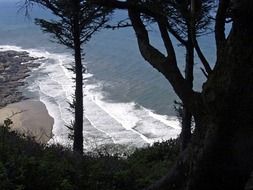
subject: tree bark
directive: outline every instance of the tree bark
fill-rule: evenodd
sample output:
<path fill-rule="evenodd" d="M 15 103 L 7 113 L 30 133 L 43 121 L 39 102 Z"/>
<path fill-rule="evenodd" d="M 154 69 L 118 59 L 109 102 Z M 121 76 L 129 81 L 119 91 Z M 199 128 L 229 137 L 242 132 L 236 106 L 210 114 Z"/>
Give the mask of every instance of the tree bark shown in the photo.
<path fill-rule="evenodd" d="M 195 34 L 195 1 L 191 0 L 191 5 L 190 18 L 188 19 L 187 26 L 187 30 L 188 38 L 187 42 L 185 46 L 186 50 L 186 57 L 185 74 L 185 78 L 191 88 L 193 88 L 193 82 L 194 78 L 193 74 L 194 62 L 194 39 L 196 39 Z M 187 147 L 190 142 L 191 138 L 192 116 L 192 115 L 189 109 L 183 103 L 182 122 L 182 128 L 180 136 L 181 140 L 181 151 L 182 151 Z"/>
<path fill-rule="evenodd" d="M 182 151 L 187 147 L 190 142 L 191 138 L 192 117 L 192 115 L 190 111 L 187 107 L 183 105 L 182 120 L 182 128 L 180 136 L 181 140 L 181 151 Z M 192 42 L 189 39 L 186 48 L 186 63 L 185 74 L 185 78 L 191 88 L 193 88 L 193 76 L 194 58 L 194 47 Z"/>
<path fill-rule="evenodd" d="M 76 81 L 75 79 L 76 84 L 75 95 L 76 102 L 75 107 L 75 112 L 74 133 L 74 138 L 73 147 L 74 151 L 79 152 L 77 153 L 83 154 L 83 68 L 82 64 L 81 47 L 80 35 L 79 22 L 80 2 L 77 0 L 75 0 L 75 7 L 77 11 L 76 12 L 74 16 L 74 23 L 73 27 L 74 33 L 74 47 L 75 65 Z"/>
<path fill-rule="evenodd" d="M 244 0 L 240 2 L 237 1 L 238 5 L 234 7 L 233 27 L 225 46 L 223 52 L 220 53 L 219 62 L 214 73 L 208 81 L 204 88 L 203 95 L 206 105 L 208 105 L 208 112 L 212 117 L 212 122 L 208 124 L 202 123 L 208 126 L 207 134 L 205 140 L 206 147 L 203 151 L 203 156 L 198 165 L 195 172 L 199 175 L 190 183 L 190 189 L 199 189 L 202 187 L 210 185 L 214 189 L 243 189 L 244 185 L 250 174 L 253 168 L 253 155 L 252 151 L 253 145 L 253 129 L 252 131 L 253 119 L 252 115 L 253 107 L 253 89 L 252 91 L 253 81 L 253 29 L 249 22 L 252 18 L 252 2 Z M 203 183 L 199 183 L 202 179 Z"/>
<path fill-rule="evenodd" d="M 253 169 L 253 119 L 252 115 L 253 111 L 253 30 L 251 23 L 253 19 L 253 0 L 220 0 L 219 8 L 217 13 L 215 29 L 215 33 L 217 49 L 217 62 L 207 81 L 203 87 L 203 92 L 199 94 L 193 91 L 187 82 L 181 75 L 173 55 L 166 57 L 151 45 L 144 25 L 140 17 L 140 7 L 129 4 L 134 1 L 128 0 L 128 4 L 124 2 L 109 0 L 118 3 L 122 7 L 126 6 L 129 12 L 129 16 L 135 30 L 140 51 L 143 57 L 169 81 L 177 94 L 193 115 L 196 123 L 196 128 L 190 144 L 184 151 L 180 153 L 178 160 L 166 176 L 148 188 L 148 190 L 239 190 L 243 190 L 246 182 L 250 176 Z M 228 37 L 224 34 L 226 19 L 228 12 L 231 15 L 233 23 L 232 29 Z M 169 50 L 171 44 L 168 35 L 163 31 L 162 38 Z M 173 49 L 170 53 L 174 54 Z"/>
<path fill-rule="evenodd" d="M 223 46 L 218 58 L 218 63 L 203 88 L 202 97 L 204 104 L 205 115 L 195 117 L 197 126 L 191 143 L 185 151 L 181 153 L 178 161 L 172 170 L 161 180 L 149 188 L 149 190 L 153 189 L 166 190 L 178 189 L 191 190 L 243 190 L 246 183 L 253 169 L 253 132 L 252 128 L 253 122 L 253 88 L 253 28 L 249 23 L 253 17 L 252 13 L 253 7 L 253 3 L 248 0 L 236 1 L 233 12 L 233 25 L 232 30 L 227 40 L 223 42 Z"/>

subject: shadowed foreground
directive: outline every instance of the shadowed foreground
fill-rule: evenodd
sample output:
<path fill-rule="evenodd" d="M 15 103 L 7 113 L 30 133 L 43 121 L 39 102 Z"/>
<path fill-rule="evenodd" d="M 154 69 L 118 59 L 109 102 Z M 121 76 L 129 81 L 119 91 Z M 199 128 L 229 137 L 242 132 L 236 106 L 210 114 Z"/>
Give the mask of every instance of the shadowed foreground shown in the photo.
<path fill-rule="evenodd" d="M 102 147 L 91 153 L 87 153 L 83 156 L 75 154 L 69 150 L 57 145 L 54 145 L 49 147 L 35 142 L 33 138 L 24 137 L 8 130 L 8 121 L 5 127 L 0 127 L 0 190 L 24 189 L 28 190 L 37 188 L 37 190 L 44 189 L 52 190 L 59 189 L 63 190 L 86 189 L 93 190 L 97 189 L 102 190 L 108 189 L 113 190 L 133 190 L 141 189 L 146 186 L 151 184 L 165 174 L 168 169 L 175 160 L 178 154 L 178 146 L 176 140 L 171 140 L 161 143 L 156 143 L 151 147 L 144 149 L 135 150 L 135 152 L 126 158 L 127 153 L 119 155 L 116 149 L 122 150 L 124 147 Z"/>

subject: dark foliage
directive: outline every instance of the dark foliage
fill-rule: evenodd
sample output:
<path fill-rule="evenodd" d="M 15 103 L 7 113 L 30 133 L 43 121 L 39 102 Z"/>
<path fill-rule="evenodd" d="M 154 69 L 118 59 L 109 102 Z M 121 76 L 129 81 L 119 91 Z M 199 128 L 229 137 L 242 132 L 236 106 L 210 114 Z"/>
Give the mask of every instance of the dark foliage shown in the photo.
<path fill-rule="evenodd" d="M 205 0 L 203 1 L 199 0 L 195 0 L 194 10 L 192 10 L 191 2 L 194 1 L 184 0 L 143 0 L 140 4 L 155 14 L 163 16 L 168 20 L 168 25 L 170 32 L 174 33 L 184 40 L 187 39 L 188 34 L 187 33 L 187 28 L 189 24 L 190 20 L 194 19 L 195 24 L 196 34 L 201 35 L 211 31 L 211 27 L 210 29 L 210 24 L 212 20 L 210 13 L 216 5 L 215 1 L 211 0 Z M 154 17 L 147 17 L 152 20 Z M 194 12 L 194 15 L 191 13 Z"/>
<path fill-rule="evenodd" d="M 85 0 L 25 0 L 27 7 L 37 4 L 43 7 L 52 12 L 52 14 L 57 17 L 53 20 L 35 19 L 35 23 L 40 26 L 43 31 L 52 35 L 55 40 L 59 43 L 73 50 L 74 54 L 74 61 L 75 63 L 71 70 L 73 70 L 75 74 L 75 88 L 74 101 L 70 105 L 70 107 L 74 108 L 74 121 L 70 124 L 66 126 L 70 129 L 72 129 L 72 133 L 70 135 L 73 139 L 73 150 L 82 154 L 83 152 L 83 74 L 86 70 L 82 63 L 83 58 L 82 55 L 82 45 L 88 42 L 92 35 L 104 26 L 104 24 L 108 21 L 111 10 L 100 6 L 93 5 L 89 3 Z"/>
<path fill-rule="evenodd" d="M 33 139 L 22 136 L 14 132 L 10 132 L 7 127 L 0 127 L 0 189 L 3 190 L 51 190 L 73 190 L 77 189 L 88 190 L 136 190 L 151 184 L 165 174 L 168 169 L 177 157 L 179 150 L 176 140 L 171 140 L 160 143 L 156 143 L 150 147 L 137 150 L 127 158 L 123 158 L 116 155 L 114 156 L 107 154 L 96 156 L 88 154 L 81 156 L 59 145 L 47 146 L 35 143 Z"/>
<path fill-rule="evenodd" d="M 102 26 L 108 21 L 111 10 L 101 7 L 92 5 L 86 2 L 86 0 L 81 0 L 79 6 L 78 10 L 72 0 L 26 0 L 27 7 L 33 6 L 37 4 L 42 6 L 51 11 L 53 15 L 54 15 L 58 18 L 54 20 L 47 20 L 40 18 L 35 19 L 35 23 L 39 25 L 45 33 L 46 32 L 52 34 L 52 37 L 58 42 L 74 50 L 74 20 L 77 13 L 78 15 L 78 24 L 79 28 L 80 40 L 81 44 L 86 43 L 91 37 L 94 33 L 101 29 Z"/>

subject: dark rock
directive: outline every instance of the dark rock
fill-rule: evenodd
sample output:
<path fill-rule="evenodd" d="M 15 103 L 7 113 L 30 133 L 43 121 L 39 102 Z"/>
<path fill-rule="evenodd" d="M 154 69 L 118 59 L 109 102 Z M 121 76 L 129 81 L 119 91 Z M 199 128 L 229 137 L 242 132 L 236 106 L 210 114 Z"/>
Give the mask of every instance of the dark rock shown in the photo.
<path fill-rule="evenodd" d="M 30 75 L 31 74 L 29 74 L 32 68 L 39 67 L 40 65 L 38 62 L 34 63 L 35 60 L 41 59 L 43 58 L 40 58 L 30 57 L 28 52 L 23 51 L 21 52 L 14 51 L 10 50 L 11 51 L 0 52 L 0 107 L 2 107 L 10 103 L 18 102 L 24 98 L 21 92 L 19 92 L 18 88 L 25 85 L 24 79 Z"/>

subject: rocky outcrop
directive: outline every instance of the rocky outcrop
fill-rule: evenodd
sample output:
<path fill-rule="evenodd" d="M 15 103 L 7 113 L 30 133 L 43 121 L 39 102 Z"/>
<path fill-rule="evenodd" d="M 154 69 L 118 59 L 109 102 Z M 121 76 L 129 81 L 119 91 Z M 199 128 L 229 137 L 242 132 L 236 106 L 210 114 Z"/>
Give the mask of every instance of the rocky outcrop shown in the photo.
<path fill-rule="evenodd" d="M 24 98 L 18 88 L 21 86 L 25 85 L 24 79 L 29 76 L 29 72 L 30 72 L 32 68 L 40 66 L 38 65 L 40 64 L 33 62 L 33 61 L 39 58 L 30 57 L 28 52 L 6 51 L 1 52 L 0 50 L 0 107 L 2 107 L 10 103 L 18 102 Z"/>

